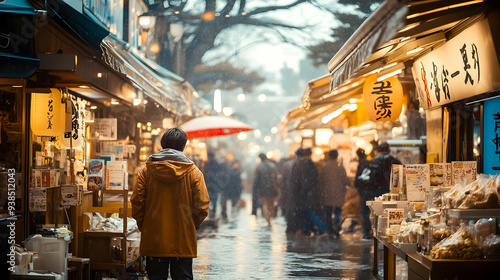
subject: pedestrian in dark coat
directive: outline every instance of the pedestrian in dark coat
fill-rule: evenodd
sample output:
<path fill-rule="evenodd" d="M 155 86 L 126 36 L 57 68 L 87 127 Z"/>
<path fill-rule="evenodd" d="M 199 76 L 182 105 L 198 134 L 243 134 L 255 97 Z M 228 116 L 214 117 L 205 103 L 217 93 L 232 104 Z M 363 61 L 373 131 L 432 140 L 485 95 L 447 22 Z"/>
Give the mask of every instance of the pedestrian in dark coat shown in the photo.
<path fill-rule="evenodd" d="M 258 155 L 262 162 L 258 164 L 255 170 L 254 183 L 253 187 L 261 202 L 263 215 L 270 226 L 271 222 L 271 217 L 273 216 L 274 202 L 277 195 L 278 177 L 278 173 L 277 168 L 275 164 L 269 160 L 265 154 L 262 153 Z"/>
<path fill-rule="evenodd" d="M 311 149 L 304 149 L 301 157 L 294 165 L 292 169 L 292 175 L 291 179 L 292 183 L 292 189 L 294 192 L 294 203 L 301 214 L 302 218 L 301 228 L 304 235 L 308 236 L 313 230 L 314 224 L 318 229 L 320 235 L 326 235 L 326 228 L 316 212 L 316 209 L 319 208 L 319 182 L 318 171 L 315 164 L 312 162 L 311 157 L 312 152 Z"/>
<path fill-rule="evenodd" d="M 210 205 L 209 218 L 214 218 L 216 212 L 219 193 L 223 190 L 223 178 L 225 173 L 224 166 L 219 163 L 215 158 L 215 154 L 212 152 L 207 152 L 208 161 L 204 164 L 203 172 L 207 188 L 210 198 Z"/>

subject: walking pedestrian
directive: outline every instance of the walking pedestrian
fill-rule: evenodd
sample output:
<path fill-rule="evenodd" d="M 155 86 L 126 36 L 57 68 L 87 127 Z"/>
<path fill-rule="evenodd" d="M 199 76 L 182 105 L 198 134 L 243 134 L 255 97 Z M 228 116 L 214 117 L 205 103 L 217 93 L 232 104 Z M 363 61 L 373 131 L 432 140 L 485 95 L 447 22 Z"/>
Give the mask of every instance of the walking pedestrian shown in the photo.
<path fill-rule="evenodd" d="M 325 224 L 328 232 L 338 238 L 341 226 L 340 223 L 340 219 L 342 212 L 342 207 L 345 201 L 345 196 L 347 188 L 351 183 L 347 175 L 345 168 L 338 163 L 338 150 L 330 150 L 328 154 L 328 158 L 323 165 L 320 171 L 319 176 L 320 201 L 323 208 L 324 206 Z M 333 222 L 332 220 L 332 214 L 336 214 Z"/>
<path fill-rule="evenodd" d="M 221 196 L 221 214 L 223 218 L 227 218 L 227 203 L 229 199 L 231 205 L 231 209 L 235 209 L 239 200 L 242 189 L 242 183 L 240 175 L 239 166 L 239 162 L 234 159 L 232 155 L 226 156 L 225 170 L 227 178 L 227 182 L 224 187 Z"/>
<path fill-rule="evenodd" d="M 223 188 L 223 176 L 224 170 L 223 166 L 216 160 L 215 155 L 211 150 L 207 154 L 207 161 L 204 166 L 203 171 L 204 176 L 207 188 L 210 198 L 210 205 L 209 218 L 215 218 L 217 207 L 218 201 L 218 197 Z"/>
<path fill-rule="evenodd" d="M 149 156 L 145 167 L 139 172 L 138 181 L 134 188 L 131 200 L 133 217 L 136 221 L 141 234 L 140 249 L 140 254 L 146 257 L 146 269 L 150 280 L 167 279 L 169 271 L 172 279 L 193 279 L 192 265 L 193 259 L 197 257 L 197 233 L 208 213 L 208 209 L 210 200 L 202 173 L 190 159 L 182 152 L 188 139 L 185 132 L 176 128 L 171 128 L 165 132 L 161 139 L 162 150 L 155 154 Z"/>
<path fill-rule="evenodd" d="M 327 235 L 326 228 L 316 212 L 316 210 L 319 206 L 319 180 L 317 168 L 311 159 L 312 152 L 310 148 L 303 150 L 300 158 L 294 165 L 292 169 L 292 189 L 294 193 L 294 203 L 301 214 L 301 228 L 302 232 L 305 236 L 309 236 L 313 231 L 313 226 L 317 226 L 319 236 Z"/>
<path fill-rule="evenodd" d="M 263 215 L 267 221 L 268 225 L 271 225 L 271 218 L 273 214 L 274 204 L 275 199 L 277 195 L 278 174 L 277 169 L 274 163 L 269 160 L 265 154 L 261 153 L 259 157 L 261 161 L 257 166 L 255 170 L 254 182 L 253 187 L 261 202 Z"/>
<path fill-rule="evenodd" d="M 376 156 L 372 161 L 368 163 L 366 167 L 362 170 L 360 175 L 356 177 L 356 186 L 360 195 L 360 204 L 362 208 L 363 228 L 363 234 L 362 239 L 371 239 L 371 223 L 369 218 L 370 212 L 369 208 L 366 205 L 366 201 L 372 200 L 376 197 L 388 192 L 390 189 L 389 182 L 390 184 L 390 176 L 392 164 L 401 164 L 401 162 L 396 158 L 390 155 L 390 148 L 388 142 L 383 142 L 377 147 L 375 152 Z"/>
<path fill-rule="evenodd" d="M 281 177 L 281 181 L 280 185 L 281 189 L 279 196 L 278 204 L 281 208 L 284 214 L 285 219 L 287 224 L 286 231 L 287 234 L 294 234 L 299 228 L 300 223 L 298 220 L 298 216 L 296 208 L 294 204 L 294 194 L 292 190 L 292 186 L 291 177 L 293 165 L 297 162 L 302 153 L 302 149 L 298 149 L 292 157 L 283 164 Z"/>

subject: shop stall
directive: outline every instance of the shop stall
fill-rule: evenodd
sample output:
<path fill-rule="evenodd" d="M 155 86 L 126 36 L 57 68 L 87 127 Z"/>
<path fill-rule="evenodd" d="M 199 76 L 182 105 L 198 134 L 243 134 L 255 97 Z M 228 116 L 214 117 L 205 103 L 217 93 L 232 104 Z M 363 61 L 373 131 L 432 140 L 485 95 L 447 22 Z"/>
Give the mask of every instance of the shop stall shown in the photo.
<path fill-rule="evenodd" d="M 499 164 L 497 135 L 499 82 L 498 34 L 499 7 L 497 1 L 385 1 L 362 25 L 331 60 L 328 66 L 331 76 L 329 94 L 322 99 L 334 100 L 346 87 L 359 88 L 369 115 L 374 122 L 388 109 L 394 110 L 392 101 L 394 86 L 398 81 L 407 86 L 409 91 L 406 107 L 426 116 L 426 133 L 412 144 L 397 139 L 385 138 L 393 144 L 391 150 L 406 148 L 424 148 L 425 157 L 416 163 L 409 162 L 392 168 L 390 192 L 367 203 L 371 207 L 375 252 L 378 246 L 384 246 L 384 279 L 395 279 L 395 259 L 399 257 L 406 261 L 409 279 L 472 279 L 489 277 L 498 271 L 499 212 L 498 195 Z M 378 256 L 374 255 L 374 273 L 378 273 Z M 419 106 L 415 108 L 414 100 L 419 100 Z M 408 132 L 416 129 L 408 124 Z M 370 107 L 376 110 L 370 113 Z"/>

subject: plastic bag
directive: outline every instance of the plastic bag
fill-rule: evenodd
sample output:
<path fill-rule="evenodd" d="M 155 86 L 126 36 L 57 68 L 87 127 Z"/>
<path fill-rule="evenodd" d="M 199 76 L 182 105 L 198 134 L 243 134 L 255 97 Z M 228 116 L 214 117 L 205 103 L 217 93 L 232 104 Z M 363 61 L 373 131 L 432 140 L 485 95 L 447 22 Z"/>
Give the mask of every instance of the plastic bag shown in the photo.
<path fill-rule="evenodd" d="M 490 234 L 492 235 L 487 236 L 482 243 L 482 251 L 486 259 L 500 259 L 500 236 L 498 235 Z"/>
<path fill-rule="evenodd" d="M 477 259 L 482 257 L 482 252 L 480 248 L 474 239 L 474 227 L 470 226 L 462 225 L 456 232 L 449 237 L 441 241 L 435 245 L 431 251 L 432 258 L 439 259 Z"/>

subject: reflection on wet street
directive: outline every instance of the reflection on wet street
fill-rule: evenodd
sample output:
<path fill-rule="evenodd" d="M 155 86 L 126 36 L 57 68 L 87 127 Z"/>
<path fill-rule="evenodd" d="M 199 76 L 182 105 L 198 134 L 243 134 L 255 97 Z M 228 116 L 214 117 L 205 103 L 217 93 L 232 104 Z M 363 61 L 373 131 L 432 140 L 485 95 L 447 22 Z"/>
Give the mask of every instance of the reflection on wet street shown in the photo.
<path fill-rule="evenodd" d="M 286 226 L 284 218 L 280 216 L 274 219 L 270 228 L 259 211 L 257 217 L 250 214 L 249 206 L 230 213 L 227 219 L 220 219 L 218 228 L 214 229 L 207 226 L 200 233 L 200 237 L 198 241 L 198 258 L 194 260 L 193 267 L 195 279 L 322 279 L 375 279 L 371 272 L 373 241 L 361 241 L 358 234 L 343 234 L 341 240 L 289 237 L 285 233 Z"/>

